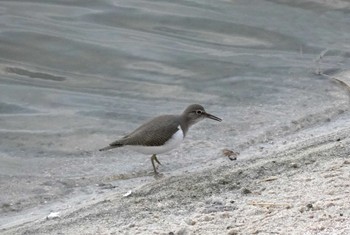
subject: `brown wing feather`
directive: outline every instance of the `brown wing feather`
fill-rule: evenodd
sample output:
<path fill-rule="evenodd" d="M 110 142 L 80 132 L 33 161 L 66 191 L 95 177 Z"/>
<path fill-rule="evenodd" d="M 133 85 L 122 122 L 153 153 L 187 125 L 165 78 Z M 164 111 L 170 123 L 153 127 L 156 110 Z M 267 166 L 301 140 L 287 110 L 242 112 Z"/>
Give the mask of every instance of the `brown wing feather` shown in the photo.
<path fill-rule="evenodd" d="M 155 118 L 144 124 L 131 133 L 125 136 L 121 139 L 114 142 L 110 144 L 111 146 L 118 145 L 133 145 L 154 146 L 158 146 L 163 145 L 166 141 L 170 139 L 175 132 L 178 131 L 179 122 L 175 115 L 166 115 L 160 116 Z"/>

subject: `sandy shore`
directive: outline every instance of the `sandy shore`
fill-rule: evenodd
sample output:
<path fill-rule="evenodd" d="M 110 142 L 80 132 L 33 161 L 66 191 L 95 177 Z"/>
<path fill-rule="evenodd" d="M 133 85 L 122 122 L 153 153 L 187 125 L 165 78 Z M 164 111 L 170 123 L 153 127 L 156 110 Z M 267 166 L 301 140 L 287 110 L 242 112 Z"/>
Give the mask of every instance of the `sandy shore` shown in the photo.
<path fill-rule="evenodd" d="M 127 192 L 111 189 L 81 203 L 67 202 L 66 209 L 60 210 L 56 218 L 41 217 L 25 223 L 19 223 L 1 230 L 1 234 L 232 234 L 350 234 L 350 186 L 349 182 L 350 174 L 350 141 L 347 115 L 343 115 L 335 121 L 306 130 L 273 144 L 258 156 L 242 153 L 235 162 L 220 156 L 213 166 L 208 166 L 196 173 L 169 176 L 165 175 L 160 179 L 149 180 L 140 187 L 134 188 Z"/>
<path fill-rule="evenodd" d="M 0 66 L 0 234 L 253 234 L 349 234 L 349 154 L 350 114 L 349 110 L 350 56 L 349 5 L 346 0 L 314 0 L 286 1 L 276 0 L 194 1 L 49 1 L 19 0 L 15 1 L 1 1 Z M 162 178 L 154 179 L 150 158 L 123 148 L 102 153 L 97 150 L 128 133 L 152 117 L 163 114 L 179 114 L 191 103 L 201 103 L 207 111 L 223 119 L 221 123 L 206 120 L 191 128 L 183 143 L 175 150 L 160 156 Z M 224 149 L 240 152 L 234 162 L 222 153 Z"/>

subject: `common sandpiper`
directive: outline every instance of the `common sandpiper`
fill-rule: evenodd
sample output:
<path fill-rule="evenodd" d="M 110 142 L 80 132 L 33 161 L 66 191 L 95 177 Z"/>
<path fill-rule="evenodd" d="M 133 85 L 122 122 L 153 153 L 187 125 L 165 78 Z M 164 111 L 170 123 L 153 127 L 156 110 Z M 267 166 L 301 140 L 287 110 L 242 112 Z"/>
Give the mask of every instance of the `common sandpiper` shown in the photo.
<path fill-rule="evenodd" d="M 179 146 L 185 137 L 190 127 L 196 123 L 206 118 L 221 122 L 223 120 L 206 112 L 202 105 L 197 104 L 193 104 L 188 106 L 181 115 L 164 115 L 156 117 L 145 123 L 129 134 L 111 143 L 106 147 L 99 150 L 102 151 L 108 150 L 120 147 L 127 146 L 140 153 L 147 154 L 152 154 L 151 161 L 155 175 L 158 174 L 155 164 L 155 162 L 161 165 L 156 155 L 167 152 Z"/>

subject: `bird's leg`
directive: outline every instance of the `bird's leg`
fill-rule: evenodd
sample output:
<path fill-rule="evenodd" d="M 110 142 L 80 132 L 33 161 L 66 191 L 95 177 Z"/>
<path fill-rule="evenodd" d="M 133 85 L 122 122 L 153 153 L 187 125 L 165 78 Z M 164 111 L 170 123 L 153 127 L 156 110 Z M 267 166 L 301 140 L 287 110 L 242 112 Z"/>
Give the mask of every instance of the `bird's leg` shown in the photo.
<path fill-rule="evenodd" d="M 158 159 L 157 158 L 155 154 L 154 156 L 154 160 L 160 165 L 162 165 Z"/>
<path fill-rule="evenodd" d="M 155 174 L 159 174 L 158 173 L 156 169 L 154 161 L 156 161 L 160 166 L 161 164 L 158 159 L 157 160 L 156 154 L 153 154 L 151 158 L 151 160 L 154 171 Z"/>

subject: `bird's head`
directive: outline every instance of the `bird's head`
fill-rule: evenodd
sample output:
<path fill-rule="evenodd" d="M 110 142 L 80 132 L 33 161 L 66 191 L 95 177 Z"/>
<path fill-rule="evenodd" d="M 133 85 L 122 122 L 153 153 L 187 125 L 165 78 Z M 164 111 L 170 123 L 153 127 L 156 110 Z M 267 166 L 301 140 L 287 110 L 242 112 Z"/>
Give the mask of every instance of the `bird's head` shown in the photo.
<path fill-rule="evenodd" d="M 202 106 L 198 104 L 192 104 L 186 108 L 182 115 L 188 122 L 189 126 L 190 126 L 206 118 L 221 122 L 223 120 L 211 114 L 207 113 L 203 107 L 204 106 Z"/>

